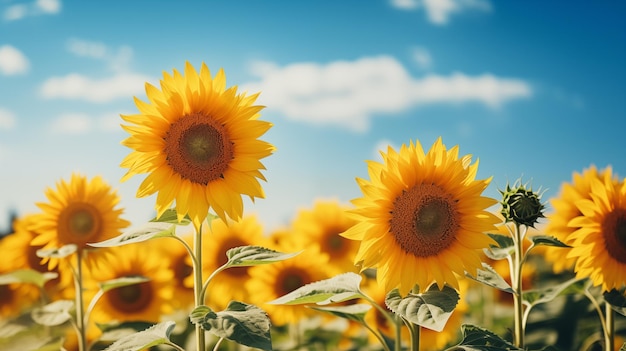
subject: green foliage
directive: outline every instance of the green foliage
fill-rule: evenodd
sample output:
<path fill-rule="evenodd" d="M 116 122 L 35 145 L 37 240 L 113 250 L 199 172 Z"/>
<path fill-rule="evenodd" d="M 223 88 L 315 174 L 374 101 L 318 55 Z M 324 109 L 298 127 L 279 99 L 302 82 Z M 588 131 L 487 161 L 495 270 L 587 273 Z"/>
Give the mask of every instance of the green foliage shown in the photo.
<path fill-rule="evenodd" d="M 536 235 L 528 237 L 533 242 L 533 247 L 542 245 L 545 246 L 549 246 L 566 248 L 571 246 L 564 243 L 558 239 L 552 236 L 544 235 Z"/>
<path fill-rule="evenodd" d="M 293 253 L 284 253 L 258 246 L 242 246 L 229 249 L 226 253 L 228 260 L 226 264 L 227 267 L 233 267 L 252 266 L 277 262 L 291 258 L 298 255 L 301 252 Z"/>
<path fill-rule="evenodd" d="M 4 285 L 16 283 L 22 283 L 33 284 L 41 288 L 42 288 L 47 281 L 54 279 L 59 275 L 53 272 L 46 272 L 42 273 L 31 269 L 21 269 L 6 274 L 0 275 L 0 285 Z"/>
<path fill-rule="evenodd" d="M 99 283 L 102 292 L 106 292 L 113 289 L 121 287 L 126 286 L 137 284 L 149 281 L 150 279 L 146 277 L 140 276 L 126 276 L 128 277 L 123 277 L 109 280 Z"/>
<path fill-rule="evenodd" d="M 189 225 L 191 222 L 190 218 L 186 215 L 179 222 L 178 216 L 175 210 L 176 209 L 167 209 L 160 217 L 156 217 L 150 220 L 150 222 L 156 222 L 173 224 L 180 225 Z"/>
<path fill-rule="evenodd" d="M 171 321 L 167 321 L 152 326 L 146 330 L 123 337 L 116 341 L 106 348 L 106 351 L 140 351 L 157 345 L 170 343 L 169 337 L 175 325 L 175 323 Z"/>
<path fill-rule="evenodd" d="M 621 315 L 626 316 L 626 301 L 625 288 L 618 290 L 614 289 L 603 293 L 604 299 L 606 303 L 610 304 L 612 309 Z"/>
<path fill-rule="evenodd" d="M 74 244 L 70 244 L 60 247 L 62 248 L 44 249 L 39 249 L 36 253 L 38 257 L 45 258 L 64 258 L 69 256 L 77 251 L 77 246 Z"/>
<path fill-rule="evenodd" d="M 471 325 L 462 325 L 462 331 L 463 337 L 461 343 L 453 347 L 446 350 L 447 351 L 522 351 L 522 349 L 516 347 L 510 343 L 502 339 L 497 335 L 486 329 Z"/>
<path fill-rule="evenodd" d="M 44 306 L 36 308 L 31 312 L 31 318 L 37 323 L 46 326 L 57 326 L 69 321 L 72 317 L 71 311 L 74 309 L 74 302 L 70 300 L 58 300 Z"/>
<path fill-rule="evenodd" d="M 504 259 L 512 255 L 515 249 L 513 240 L 510 236 L 499 234 L 495 234 L 490 233 L 487 235 L 496 241 L 497 245 L 491 245 L 489 249 L 484 250 L 485 254 L 491 259 L 495 260 L 499 260 Z"/>
<path fill-rule="evenodd" d="M 366 314 L 372 307 L 371 305 L 367 304 L 352 304 L 354 305 L 340 306 L 326 306 L 322 307 L 316 306 L 311 306 L 312 309 L 319 311 L 326 312 L 338 317 L 361 323 L 365 323 L 364 319 Z"/>
<path fill-rule="evenodd" d="M 231 301 L 226 310 L 219 312 L 215 312 L 206 306 L 198 306 L 191 312 L 190 317 L 192 323 L 199 325 L 206 330 L 218 337 L 230 340 L 246 346 L 257 348 L 264 350 L 272 350 L 270 330 L 271 324 L 266 312 L 255 306 L 236 301 Z"/>
<path fill-rule="evenodd" d="M 407 321 L 438 332 L 442 331 L 457 304 L 459 300 L 459 295 L 456 290 L 446 285 L 440 291 L 436 284 L 432 284 L 425 292 L 417 294 L 410 293 L 405 297 L 400 296 L 399 291 L 395 289 L 388 293 L 385 300 L 387 307 L 392 311 Z"/>
<path fill-rule="evenodd" d="M 466 272 L 466 276 L 474 280 L 484 284 L 488 286 L 493 287 L 498 289 L 509 293 L 513 293 L 513 289 L 511 287 L 492 267 L 487 264 L 483 262 L 482 264 L 483 268 L 482 270 L 478 270 L 476 277 L 473 276 Z"/>
<path fill-rule="evenodd" d="M 301 287 L 292 292 L 267 303 L 276 304 L 282 304 L 289 305 L 313 303 L 321 305 L 345 301 L 364 296 L 360 290 L 360 284 L 362 277 L 355 273 L 347 272 L 328 279 L 308 284 Z"/>
<path fill-rule="evenodd" d="M 524 291 L 523 298 L 523 303 L 531 307 L 532 307 L 538 304 L 549 302 L 555 299 L 556 297 L 566 295 L 583 293 L 589 282 L 587 279 L 581 279 L 575 278 L 555 286 L 551 286 L 541 289 L 536 289 Z"/>
<path fill-rule="evenodd" d="M 88 245 L 95 247 L 116 247 L 141 242 L 160 237 L 170 237 L 175 236 L 176 225 L 165 222 L 148 222 L 148 223 L 138 228 L 127 231 L 116 237 L 96 243 L 91 243 Z"/>

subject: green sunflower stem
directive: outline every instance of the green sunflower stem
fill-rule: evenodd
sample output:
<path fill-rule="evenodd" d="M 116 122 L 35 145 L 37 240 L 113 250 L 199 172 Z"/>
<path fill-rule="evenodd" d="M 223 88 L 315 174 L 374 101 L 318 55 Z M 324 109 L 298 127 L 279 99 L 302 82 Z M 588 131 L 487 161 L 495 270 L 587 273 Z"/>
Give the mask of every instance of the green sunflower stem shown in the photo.
<path fill-rule="evenodd" d="M 79 248 L 77 251 L 77 263 L 75 279 L 75 296 L 76 322 L 78 334 L 77 337 L 78 341 L 78 345 L 79 351 L 86 351 L 87 349 L 86 332 L 85 327 L 86 323 L 84 315 L 83 288 L 82 256 L 82 252 Z"/>
<path fill-rule="evenodd" d="M 410 327 L 411 331 L 410 336 L 411 334 L 411 351 L 418 351 L 420 350 L 420 346 L 421 326 L 419 325 L 414 323 L 410 323 Z"/>
<path fill-rule="evenodd" d="M 195 227 L 194 244 L 195 256 L 193 260 L 194 288 L 195 307 L 197 307 L 204 304 L 203 291 L 202 262 L 202 227 L 201 224 L 196 228 Z M 195 328 L 196 336 L 196 341 L 197 351 L 205 351 L 205 334 L 201 324 L 196 324 Z"/>
<path fill-rule="evenodd" d="M 605 347 L 605 351 L 614 351 L 614 314 L 613 310 L 610 305 L 610 304 L 605 302 L 605 318 L 604 333 Z"/>
<path fill-rule="evenodd" d="M 515 222 L 515 229 L 513 234 L 514 246 L 513 269 L 511 273 L 511 279 L 513 291 L 514 305 L 514 335 L 515 347 L 524 348 L 524 318 L 522 282 L 522 273 L 524 253 L 523 248 L 523 241 L 524 237 L 519 224 Z"/>

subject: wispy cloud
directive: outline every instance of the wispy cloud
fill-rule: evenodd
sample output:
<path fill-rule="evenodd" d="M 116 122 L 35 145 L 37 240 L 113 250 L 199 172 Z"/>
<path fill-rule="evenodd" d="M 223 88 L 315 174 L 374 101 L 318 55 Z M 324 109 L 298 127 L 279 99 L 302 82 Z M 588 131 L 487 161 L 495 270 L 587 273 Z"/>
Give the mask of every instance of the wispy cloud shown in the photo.
<path fill-rule="evenodd" d="M 464 11 L 473 10 L 488 12 L 492 10 L 491 3 L 487 0 L 390 0 L 392 6 L 402 10 L 418 10 L 423 8 L 426 13 L 428 20 L 435 25 L 444 25 L 448 23 L 451 15 L 456 13 L 460 13 Z"/>
<path fill-rule="evenodd" d="M 87 40 L 76 38 L 71 38 L 66 42 L 66 47 L 69 52 L 77 56 L 90 58 L 102 61 L 107 64 L 108 68 L 116 72 L 128 71 L 130 62 L 132 61 L 133 55 L 133 51 L 131 47 L 127 46 L 122 46 L 116 49 L 113 49 L 101 42 Z"/>
<path fill-rule="evenodd" d="M 60 77 L 54 77 L 50 78 L 43 83 L 40 89 L 41 96 L 47 99 L 70 99 L 85 100 L 90 102 L 101 103 L 109 102 L 121 98 L 130 98 L 143 92 L 145 82 L 151 80 L 151 77 L 135 73 L 120 73 L 111 77 L 99 79 L 91 78 L 75 73 Z"/>
<path fill-rule="evenodd" d="M 414 47 L 412 50 L 412 57 L 415 62 L 418 66 L 420 68 L 424 70 L 428 70 L 432 68 L 433 62 L 430 52 L 426 48 L 420 47 Z"/>
<path fill-rule="evenodd" d="M 14 113 L 6 109 L 2 108 L 0 108 L 0 130 L 9 130 L 14 128 L 16 124 L 16 120 L 17 120 Z"/>
<path fill-rule="evenodd" d="M 28 58 L 18 49 L 10 45 L 4 45 L 0 47 L 0 74 L 9 75 L 13 75 L 22 74 L 28 72 L 30 65 Z"/>
<path fill-rule="evenodd" d="M 3 13 L 3 19 L 7 21 L 13 21 L 22 19 L 29 16 L 46 15 L 52 15 L 60 13 L 62 5 L 60 0 L 38 0 L 31 2 L 12 5 L 6 8 Z"/>
<path fill-rule="evenodd" d="M 66 113 L 53 120 L 50 126 L 50 130 L 53 134 L 74 135 L 80 135 L 95 132 L 121 132 L 122 130 L 120 126 L 122 120 L 118 112 L 111 112 L 109 113 L 101 113 L 93 115 L 85 113 Z"/>
<path fill-rule="evenodd" d="M 404 67 L 395 58 L 387 56 L 361 58 L 355 61 L 337 61 L 323 65 L 316 63 L 296 63 L 282 67 L 266 62 L 258 62 L 252 65 L 252 73 L 261 80 L 242 85 L 243 89 L 252 92 L 262 91 L 259 102 L 283 113 L 285 117 L 303 122 L 325 125 L 333 125 L 356 131 L 364 131 L 368 129 L 373 115 L 398 113 L 422 105 L 438 103 L 458 103 L 473 102 L 482 104 L 490 108 L 497 108 L 511 100 L 531 97 L 532 89 L 528 83 L 520 79 L 499 77 L 488 73 L 473 77 L 462 73 L 456 73 L 444 76 L 432 74 L 419 78 L 412 77 Z"/>

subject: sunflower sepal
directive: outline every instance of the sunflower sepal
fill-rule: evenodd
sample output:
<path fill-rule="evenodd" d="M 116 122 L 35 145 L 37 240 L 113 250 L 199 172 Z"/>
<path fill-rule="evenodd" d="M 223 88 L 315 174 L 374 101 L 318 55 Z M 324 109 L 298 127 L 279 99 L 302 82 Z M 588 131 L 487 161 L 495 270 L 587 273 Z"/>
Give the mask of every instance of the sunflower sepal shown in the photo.
<path fill-rule="evenodd" d="M 461 329 L 462 331 L 462 340 L 459 344 L 448 349 L 445 351 L 466 351 L 479 350 L 483 351 L 490 350 L 523 351 L 523 349 L 517 347 L 488 330 L 474 325 L 464 324 Z"/>
<path fill-rule="evenodd" d="M 314 282 L 303 286 L 295 290 L 272 301 L 268 302 L 269 304 L 284 305 L 313 304 L 323 305 L 341 302 L 354 299 L 359 298 L 364 296 L 360 289 L 360 284 L 362 277 L 355 273 L 349 272 L 335 276 L 331 278 Z"/>
<path fill-rule="evenodd" d="M 614 288 L 612 290 L 603 292 L 603 297 L 605 301 L 609 304 L 614 311 L 626 317 L 626 287 L 622 287 L 622 288 L 618 290 Z"/>
<path fill-rule="evenodd" d="M 31 313 L 31 318 L 37 323 L 44 326 L 58 326 L 72 319 L 72 313 L 75 306 L 74 301 L 70 300 L 57 300 L 41 307 L 35 308 Z"/>
<path fill-rule="evenodd" d="M 513 222 L 519 225 L 524 225 L 528 227 L 534 227 L 540 218 L 545 218 L 544 214 L 545 206 L 542 202 L 541 197 L 541 192 L 535 192 L 526 184 L 522 184 L 520 178 L 512 187 L 508 183 L 505 190 L 498 190 L 502 195 L 502 199 L 500 203 L 502 207 L 501 212 L 507 222 Z"/>
<path fill-rule="evenodd" d="M 44 287 L 45 283 L 58 277 L 58 273 L 52 272 L 44 272 L 42 273 L 32 269 L 20 269 L 4 274 L 0 275 L 0 285 L 6 285 L 16 283 L 22 283 L 33 284 L 40 288 Z"/>
<path fill-rule="evenodd" d="M 466 276 L 471 279 L 486 285 L 500 290 L 505 292 L 512 293 L 514 292 L 512 288 L 496 270 L 486 263 L 482 262 L 482 269 L 477 269 L 476 274 L 472 274 L 466 271 Z"/>
<path fill-rule="evenodd" d="M 436 284 L 431 284 L 427 290 L 422 293 L 415 293 L 411 292 L 405 297 L 401 296 L 398 289 L 391 290 L 385 297 L 385 303 L 390 310 L 404 319 L 410 322 L 435 331 L 441 332 L 458 303 L 460 296 L 456 290 L 445 284 L 441 290 Z"/>
<path fill-rule="evenodd" d="M 220 338 L 224 338 L 246 346 L 268 351 L 272 350 L 271 333 L 270 335 L 271 323 L 269 317 L 266 312 L 256 306 L 237 301 L 231 301 L 225 311 L 215 312 L 210 307 L 203 305 L 198 306 L 190 313 L 190 319 L 193 324 L 199 325 L 205 330 Z"/>
<path fill-rule="evenodd" d="M 241 246 L 232 248 L 226 251 L 226 255 L 228 259 L 223 268 L 234 267 L 238 267 L 253 266 L 272 263 L 286 260 L 299 255 L 302 251 L 291 253 L 285 253 L 270 249 L 265 247 L 252 245 L 245 246 Z"/>
<path fill-rule="evenodd" d="M 166 321 L 153 325 L 145 330 L 122 337 L 107 347 L 104 351 L 138 351 L 150 348 L 151 347 L 163 344 L 167 344 L 174 347 L 179 350 L 183 350 L 175 344 L 171 342 L 169 338 L 171 333 L 175 326 L 175 322 L 171 321 Z"/>
<path fill-rule="evenodd" d="M 160 237 L 172 237 L 176 235 L 176 229 L 177 225 L 164 222 L 149 222 L 144 225 L 135 229 L 131 229 L 117 236 L 110 239 L 94 243 L 90 243 L 87 245 L 94 247 L 117 247 L 129 244 L 137 243 Z"/>

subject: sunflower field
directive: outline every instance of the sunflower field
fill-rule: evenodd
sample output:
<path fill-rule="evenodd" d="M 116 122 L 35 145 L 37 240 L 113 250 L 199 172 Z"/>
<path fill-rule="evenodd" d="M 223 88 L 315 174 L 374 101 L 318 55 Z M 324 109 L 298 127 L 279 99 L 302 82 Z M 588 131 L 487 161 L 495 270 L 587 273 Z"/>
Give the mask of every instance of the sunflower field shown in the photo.
<path fill-rule="evenodd" d="M 122 128 L 129 134 L 122 143 L 131 151 L 119 165 L 128 171 L 120 181 L 143 176 L 136 197 L 156 196 L 154 218 L 130 225 L 115 189 L 101 177 L 72 173 L 44 191 L 38 212 L 15 218 L 10 234 L 0 240 L 0 350 L 134 351 L 147 350 L 446 350 L 450 351 L 535 350 L 626 350 L 626 178 L 620 178 L 610 167 L 575 170 L 571 180 L 564 180 L 558 196 L 550 199 L 521 179 L 501 189 L 497 200 L 483 195 L 493 178 L 477 179 L 478 161 L 437 139 L 433 145 L 422 145 L 419 140 L 409 140 L 397 150 L 390 146 L 381 152 L 382 162 L 367 161 L 367 178 L 355 178 L 362 195 L 345 205 L 333 199 L 321 200 L 296 211 L 288 226 L 266 233 L 262 219 L 245 213 L 244 199 L 264 199 L 264 159 L 274 154 L 275 146 L 261 139 L 273 124 L 260 119 L 263 106 L 255 104 L 259 93 L 249 95 L 227 85 L 223 69 L 213 75 L 205 63 L 198 68 L 187 62 L 182 71 L 165 72 L 158 87 L 145 83 L 147 102 L 136 98 L 137 114 L 121 115 Z"/>

